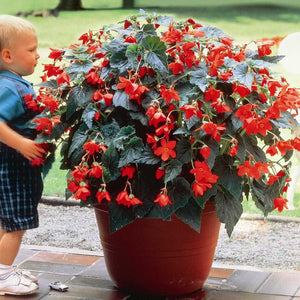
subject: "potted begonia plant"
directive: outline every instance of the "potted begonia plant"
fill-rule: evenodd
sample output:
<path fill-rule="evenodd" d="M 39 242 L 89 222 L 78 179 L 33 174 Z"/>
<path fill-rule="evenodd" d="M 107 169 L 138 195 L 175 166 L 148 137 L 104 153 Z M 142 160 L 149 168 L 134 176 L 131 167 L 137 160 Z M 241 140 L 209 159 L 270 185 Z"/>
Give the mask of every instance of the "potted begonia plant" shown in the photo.
<path fill-rule="evenodd" d="M 274 40 L 253 41 L 250 45 L 238 43 L 220 29 L 200 23 L 192 19 L 176 22 L 169 16 L 150 14 L 140 11 L 138 15 L 130 16 L 120 23 L 82 34 L 77 42 L 67 48 L 51 49 L 50 57 L 54 63 L 45 65 L 43 81 L 38 99 L 29 99 L 28 104 L 44 110 L 30 123 L 39 133 L 36 141 L 40 143 L 61 142 L 62 168 L 70 170 L 68 177 L 68 194 L 84 204 L 96 205 L 100 203 L 108 203 L 109 224 L 111 233 L 120 231 L 138 219 L 157 218 L 168 221 L 174 215 L 192 228 L 195 232 L 200 230 L 202 211 L 207 203 L 214 203 L 216 217 L 225 225 L 230 236 L 243 211 L 242 201 L 254 201 L 257 207 L 266 215 L 276 208 L 280 211 L 287 206 L 284 194 L 288 188 L 290 161 L 294 149 L 300 150 L 300 140 L 289 135 L 296 123 L 293 115 L 297 113 L 300 98 L 297 90 L 289 86 L 285 79 L 276 75 L 270 68 L 280 60 L 280 56 L 270 56 Z"/>

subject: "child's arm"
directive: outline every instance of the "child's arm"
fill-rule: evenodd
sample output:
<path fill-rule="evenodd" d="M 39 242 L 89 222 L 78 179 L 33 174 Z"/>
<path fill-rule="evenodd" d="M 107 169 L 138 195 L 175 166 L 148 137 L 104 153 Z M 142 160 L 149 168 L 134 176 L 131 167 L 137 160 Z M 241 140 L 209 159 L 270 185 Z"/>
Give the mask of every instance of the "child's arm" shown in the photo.
<path fill-rule="evenodd" d="M 34 141 L 24 137 L 19 134 L 13 130 L 5 123 L 1 121 L 0 122 L 0 141 L 14 149 L 18 151 L 25 157 L 30 161 L 36 158 L 41 157 L 44 153 L 45 155 L 45 150 L 44 150 L 37 145 Z"/>

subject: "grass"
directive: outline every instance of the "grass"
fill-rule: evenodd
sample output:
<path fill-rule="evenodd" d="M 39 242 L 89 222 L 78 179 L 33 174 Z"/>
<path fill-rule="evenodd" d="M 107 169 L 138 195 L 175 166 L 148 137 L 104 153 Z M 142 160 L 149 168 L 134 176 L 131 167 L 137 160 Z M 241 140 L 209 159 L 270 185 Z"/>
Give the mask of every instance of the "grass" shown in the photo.
<path fill-rule="evenodd" d="M 139 7 L 149 12 L 156 12 L 160 14 L 173 15 L 175 19 L 182 20 L 191 17 L 201 22 L 222 28 L 225 32 L 242 42 L 247 42 L 265 37 L 284 36 L 299 31 L 300 17 L 300 2 L 296 0 L 281 1 L 277 0 L 216 0 L 208 2 L 204 0 L 191 0 L 187 2 L 176 0 L 152 0 L 150 4 L 144 0 L 135 0 L 135 9 L 127 10 L 121 10 L 122 0 L 82 0 L 83 5 L 86 10 L 75 12 L 60 12 L 58 18 L 52 17 L 47 18 L 33 17 L 27 17 L 37 28 L 41 58 L 35 73 L 27 79 L 35 83 L 41 82 L 39 78 L 42 73 L 43 63 L 47 63 L 47 55 L 49 47 L 65 47 L 76 42 L 79 36 L 90 29 L 95 30 L 99 29 L 102 25 L 114 23 L 123 19 L 132 14 L 137 14 Z M 20 11 L 30 11 L 56 7 L 58 0 L 13 0 L 0 0 L 1 14 L 14 14 Z M 66 181 L 65 177 L 66 171 L 59 170 L 59 157 L 55 162 L 49 174 L 45 179 L 44 195 L 65 195 Z M 295 200 L 296 209 L 292 211 L 285 211 L 280 215 L 295 216 L 300 216 L 300 190 L 300 180 L 296 187 Z M 279 71 L 285 75 L 292 86 L 300 87 L 300 75 L 288 73 L 279 66 Z M 260 213 L 252 201 L 244 201 L 243 205 L 245 212 Z M 294 165 L 300 163 L 294 158 Z M 271 214 L 278 214 L 276 211 Z"/>

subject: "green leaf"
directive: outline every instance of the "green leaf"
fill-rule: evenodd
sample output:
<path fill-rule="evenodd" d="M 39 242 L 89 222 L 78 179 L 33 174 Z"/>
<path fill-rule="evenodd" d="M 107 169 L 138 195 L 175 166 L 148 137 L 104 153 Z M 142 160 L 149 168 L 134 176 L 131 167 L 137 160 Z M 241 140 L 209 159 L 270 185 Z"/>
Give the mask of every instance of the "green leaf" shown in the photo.
<path fill-rule="evenodd" d="M 112 233 L 118 230 L 127 225 L 135 220 L 135 218 L 134 211 L 130 208 L 118 204 L 114 201 L 111 201 L 108 205 L 109 216 L 110 232 Z"/>
<path fill-rule="evenodd" d="M 87 137 L 86 130 L 87 130 L 86 126 L 81 125 L 73 135 L 71 140 L 72 142 L 69 148 L 68 153 L 68 157 L 70 158 L 74 151 L 79 150 L 84 153 L 83 146 L 87 140 L 88 136 Z"/>
<path fill-rule="evenodd" d="M 202 63 L 199 66 L 199 70 L 191 72 L 190 73 L 191 77 L 190 79 L 190 83 L 191 83 L 198 86 L 200 90 L 204 92 L 206 89 L 208 85 L 208 81 L 207 78 L 208 74 L 208 70 L 207 66 Z"/>
<path fill-rule="evenodd" d="M 159 37 L 155 36 L 148 36 L 142 40 L 142 44 L 146 51 L 145 58 L 144 56 L 145 61 L 148 65 L 153 67 L 153 69 L 158 70 L 161 74 L 161 75 L 169 73 L 168 72 L 168 67 L 166 51 L 166 47 L 165 43 L 161 41 Z"/>
<path fill-rule="evenodd" d="M 100 131 L 103 137 L 105 145 L 109 146 L 113 141 L 114 139 L 117 135 L 120 130 L 120 128 L 117 122 L 113 121 L 115 122 L 101 126 Z"/>
<path fill-rule="evenodd" d="M 227 231 L 228 236 L 230 237 L 234 228 L 242 214 L 243 210 L 243 207 L 242 207 L 240 198 L 236 198 L 231 195 L 232 194 L 226 193 L 218 192 L 215 197 L 214 200 L 216 211 L 217 216 L 220 221 L 220 222 L 225 223 L 225 227 Z"/>
<path fill-rule="evenodd" d="M 166 171 L 164 179 L 165 184 L 166 183 L 172 180 L 177 177 L 181 173 L 182 169 L 182 163 L 177 159 L 173 159 L 167 164 L 166 169 Z"/>
<path fill-rule="evenodd" d="M 234 67 L 233 72 L 234 75 L 237 80 L 241 83 L 248 87 L 249 90 L 251 90 L 252 84 L 254 79 L 254 75 L 253 74 L 248 72 L 249 71 L 249 67 L 248 66 L 245 62 L 241 62 Z"/>
<path fill-rule="evenodd" d="M 138 31 L 136 34 L 136 39 L 138 43 L 139 43 L 144 39 L 149 36 L 157 36 L 157 33 L 155 28 L 153 24 L 145 24 L 144 26 L 143 24 L 142 30 Z"/>
<path fill-rule="evenodd" d="M 189 140 L 185 138 L 183 138 L 177 142 L 176 147 L 177 159 L 183 164 L 190 162 L 192 158 L 191 144 Z"/>
<path fill-rule="evenodd" d="M 177 177 L 172 181 L 168 183 L 167 188 L 169 197 L 172 203 L 172 204 L 168 205 L 164 207 L 160 207 L 156 202 L 156 204 L 153 208 L 149 214 L 149 217 L 156 218 L 161 218 L 165 220 L 169 219 L 172 214 L 176 212 L 179 208 L 184 207 L 188 202 L 192 194 L 191 190 L 190 185 L 187 180 L 181 177 Z"/>
<path fill-rule="evenodd" d="M 118 69 L 120 73 L 125 72 L 127 69 L 128 60 L 126 56 L 126 47 L 123 46 L 125 45 L 120 45 L 121 49 L 117 49 L 119 50 L 115 52 L 114 51 L 110 58 L 110 64 L 111 68 Z"/>
<path fill-rule="evenodd" d="M 131 68 L 136 68 L 138 64 L 138 57 L 140 54 L 141 49 L 142 51 L 142 47 L 140 45 L 134 44 L 130 44 L 127 48 L 126 52 L 125 54 L 128 59 L 128 61 L 131 66 Z"/>
<path fill-rule="evenodd" d="M 202 31 L 205 33 L 205 38 L 213 38 L 217 40 L 218 40 L 219 37 L 230 37 L 230 36 L 226 34 L 220 29 L 216 27 L 212 26 L 204 26 L 206 27 L 202 27 L 201 30 Z"/>
<path fill-rule="evenodd" d="M 138 163 L 142 164 L 153 165 L 157 164 L 161 161 L 159 157 L 154 154 L 152 149 L 150 148 L 148 144 L 145 147 L 144 151 L 139 155 L 141 156 L 137 158 L 132 162 L 134 163 Z"/>
<path fill-rule="evenodd" d="M 287 178 L 283 177 L 282 177 L 271 185 L 267 185 L 260 180 L 253 180 L 252 184 L 251 185 L 252 190 L 251 191 L 253 199 L 254 200 L 257 207 L 264 212 L 265 216 L 269 213 L 273 211 L 274 207 L 273 203 L 275 198 L 278 197 L 281 189 L 284 185 L 285 184 L 284 180 Z"/>
<path fill-rule="evenodd" d="M 77 110 L 79 108 L 83 108 L 91 99 L 93 95 L 96 90 L 96 88 L 89 85 L 85 82 L 80 85 L 74 87 L 70 92 L 67 99 L 67 106 L 66 117 L 68 121 Z"/>
<path fill-rule="evenodd" d="M 82 116 L 82 118 L 85 123 L 89 129 L 91 129 L 93 125 L 93 122 L 95 114 L 98 111 L 93 103 L 89 103 L 85 109 L 84 110 Z"/>
<path fill-rule="evenodd" d="M 218 184 L 222 186 L 225 190 L 235 198 L 237 199 L 241 196 L 242 190 L 242 179 L 241 177 L 237 175 L 237 169 L 233 167 L 232 168 L 234 159 L 231 156 L 225 155 L 216 157 L 215 166 L 213 170 L 213 173 L 219 176 L 218 180 Z"/>
<path fill-rule="evenodd" d="M 201 224 L 201 216 L 202 210 L 192 197 L 190 199 L 186 205 L 175 212 L 175 215 L 185 223 L 191 227 L 193 229 L 198 232 L 200 232 Z"/>
<path fill-rule="evenodd" d="M 131 126 L 126 126 L 128 127 L 122 127 L 119 131 L 114 138 L 113 143 L 117 150 L 118 149 L 124 149 L 124 145 L 127 141 L 127 140 L 135 135 L 135 128 Z"/>
<path fill-rule="evenodd" d="M 111 144 L 103 154 L 101 160 L 105 168 L 109 171 L 110 177 L 111 178 L 106 178 L 107 182 L 116 180 L 121 174 L 120 168 L 118 167 L 119 161 L 119 157 L 118 153 L 112 144 Z"/>
<path fill-rule="evenodd" d="M 252 135 L 250 135 L 250 136 L 246 134 L 241 137 L 244 139 L 244 143 L 247 153 L 246 151 L 247 156 L 248 154 L 252 154 L 254 157 L 256 161 L 261 161 L 264 163 L 268 162 L 267 161 L 267 159 L 265 153 L 261 148 L 257 146 L 257 140 L 256 136 Z"/>
<path fill-rule="evenodd" d="M 137 111 L 138 111 L 138 109 L 129 98 L 129 94 L 128 96 L 124 91 L 119 90 L 115 92 L 113 99 L 113 103 L 115 106 L 119 106 L 125 108 L 126 110 Z"/>
<path fill-rule="evenodd" d="M 144 146 L 143 142 L 141 138 L 134 136 L 136 137 L 131 138 L 129 141 L 126 145 L 124 149 L 121 153 L 120 157 L 119 166 L 120 168 L 130 163 L 135 161 L 135 159 L 140 157 L 144 150 Z"/>
<path fill-rule="evenodd" d="M 53 162 L 54 164 L 55 159 L 55 155 L 56 145 L 52 144 L 49 145 L 48 154 L 42 166 L 42 167 L 43 178 L 45 178 L 49 172 L 52 167 Z"/>
<path fill-rule="evenodd" d="M 163 26 L 169 26 L 170 23 L 173 22 L 173 17 L 171 16 L 158 16 L 155 21 L 155 23 L 160 25 Z"/>
<path fill-rule="evenodd" d="M 69 74 L 70 73 L 76 73 L 77 76 L 78 74 L 79 73 L 88 73 L 91 68 L 93 68 L 93 64 L 92 61 L 88 60 L 83 60 L 85 61 L 78 61 L 73 63 L 68 67 L 64 70 Z"/>

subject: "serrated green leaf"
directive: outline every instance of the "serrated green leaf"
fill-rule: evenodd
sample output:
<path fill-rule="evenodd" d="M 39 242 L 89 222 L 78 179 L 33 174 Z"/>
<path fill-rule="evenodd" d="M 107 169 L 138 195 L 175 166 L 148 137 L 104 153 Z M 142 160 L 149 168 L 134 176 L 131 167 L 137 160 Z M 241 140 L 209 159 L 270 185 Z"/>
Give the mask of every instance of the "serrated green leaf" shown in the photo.
<path fill-rule="evenodd" d="M 187 181 L 187 180 L 181 177 L 177 177 L 172 181 L 168 183 L 167 188 L 169 197 L 172 203 L 172 205 L 168 205 L 164 207 L 160 207 L 157 203 L 149 213 L 149 217 L 156 218 L 161 218 L 165 220 L 169 219 L 172 214 L 180 208 L 186 206 L 192 194 L 191 190 L 190 185 Z"/>
<path fill-rule="evenodd" d="M 135 161 L 135 159 L 139 158 L 143 152 L 144 150 L 144 146 L 143 142 L 141 138 L 134 136 L 136 137 L 131 138 L 127 144 L 126 142 L 126 145 L 124 149 L 121 153 L 120 158 L 119 165 L 118 165 L 120 168 L 126 165 Z"/>
<path fill-rule="evenodd" d="M 222 186 L 227 192 L 233 196 L 233 197 L 238 199 L 241 195 L 242 191 L 242 179 L 241 177 L 237 175 L 237 169 L 232 167 L 233 165 L 233 160 L 234 160 L 231 156 L 227 156 L 223 155 L 224 156 L 219 156 L 217 157 L 215 162 L 215 166 L 213 170 L 213 173 L 219 176 L 218 180 L 218 184 Z"/>
<path fill-rule="evenodd" d="M 240 198 L 236 198 L 231 195 L 232 194 L 218 192 L 215 197 L 214 200 L 216 211 L 217 216 L 220 221 L 220 222 L 225 223 L 225 226 L 228 236 L 231 236 L 234 227 L 239 220 L 242 214 L 243 210 L 243 209 Z"/>
<path fill-rule="evenodd" d="M 190 83 L 198 86 L 200 90 L 204 92 L 206 89 L 208 85 L 208 79 L 207 81 L 208 71 L 208 67 L 203 64 L 201 64 L 199 68 L 201 69 L 196 71 L 190 72 L 191 79 L 190 77 Z"/>
<path fill-rule="evenodd" d="M 182 170 L 182 166 L 183 164 L 177 159 L 174 159 L 170 160 L 166 167 L 165 177 L 164 178 L 164 182 L 166 183 L 172 180 L 178 176 L 181 172 Z"/>
<path fill-rule="evenodd" d="M 144 59 L 147 64 L 148 65 L 153 67 L 153 69 L 158 70 L 162 75 L 168 73 L 168 67 L 166 51 L 166 47 L 165 43 L 161 41 L 159 37 L 155 36 L 148 36 L 142 40 L 142 46 L 145 48 L 146 52 Z"/>
<path fill-rule="evenodd" d="M 115 148 L 114 148 L 112 144 L 111 144 L 103 154 L 101 160 L 104 166 L 109 172 L 109 178 L 106 178 L 106 182 L 109 182 L 117 179 L 121 174 L 120 168 L 118 167 L 119 161 L 119 155 Z"/>
<path fill-rule="evenodd" d="M 135 132 L 136 132 L 134 127 L 130 126 L 126 126 L 128 127 L 122 127 L 118 132 L 114 138 L 113 143 L 116 148 L 117 149 L 121 150 L 124 149 L 124 145 L 127 141 L 127 140 L 133 136 L 134 136 Z"/>
<path fill-rule="evenodd" d="M 85 61 L 79 61 L 75 62 L 65 69 L 65 70 L 68 74 L 71 73 L 88 73 L 91 68 L 93 68 L 93 64 L 92 61 L 88 60 L 83 60 Z"/>
<path fill-rule="evenodd" d="M 124 91 L 119 90 L 117 91 L 116 91 L 113 97 L 113 103 L 115 106 L 119 106 L 125 108 L 126 110 L 137 111 L 138 111 L 138 109 L 129 98 L 129 94 L 128 96 Z"/>
<path fill-rule="evenodd" d="M 190 162 L 192 158 L 192 154 L 191 145 L 190 141 L 187 139 L 182 139 L 177 142 L 176 147 L 177 159 L 183 164 Z"/>
<path fill-rule="evenodd" d="M 192 197 L 190 199 L 186 205 L 175 212 L 175 215 L 185 223 L 191 227 L 193 229 L 198 232 L 200 232 L 201 224 L 201 216 L 202 210 Z"/>
<path fill-rule="evenodd" d="M 93 125 L 93 122 L 95 114 L 98 111 L 93 103 L 89 103 L 85 109 L 84 110 L 82 114 L 82 118 L 85 123 L 89 129 L 91 129 Z"/>
<path fill-rule="evenodd" d="M 133 162 L 133 163 L 137 163 L 151 165 L 155 165 L 159 163 L 161 161 L 159 157 L 154 154 L 152 149 L 150 148 L 148 144 L 145 147 L 144 151 L 141 153 L 140 157 L 136 158 Z"/>
<path fill-rule="evenodd" d="M 80 152 L 84 152 L 83 147 L 84 143 L 86 142 L 88 137 L 86 134 L 87 127 L 81 125 L 79 129 L 75 132 L 72 138 L 72 143 L 69 148 L 68 153 L 68 157 L 70 158 L 74 151 L 75 152 L 77 150 L 83 150 Z"/>
<path fill-rule="evenodd" d="M 249 71 L 249 67 L 248 66 L 245 62 L 241 62 L 235 66 L 233 70 L 233 74 L 238 81 L 248 87 L 249 90 L 251 90 L 254 78 L 254 74 L 247 72 Z"/>

